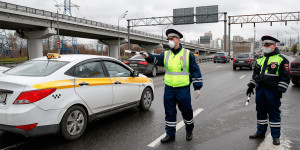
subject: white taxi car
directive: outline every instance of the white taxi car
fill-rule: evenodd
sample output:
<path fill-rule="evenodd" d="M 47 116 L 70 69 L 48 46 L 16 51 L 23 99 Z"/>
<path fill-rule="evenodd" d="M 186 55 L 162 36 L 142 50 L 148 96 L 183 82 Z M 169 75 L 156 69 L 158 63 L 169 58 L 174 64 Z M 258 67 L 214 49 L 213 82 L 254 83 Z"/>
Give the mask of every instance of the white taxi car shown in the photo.
<path fill-rule="evenodd" d="M 39 135 L 60 133 L 66 140 L 73 140 L 79 138 L 85 130 L 88 122 L 98 118 L 136 106 L 142 110 L 149 110 L 154 97 L 153 92 L 154 89 L 152 80 L 143 75 L 141 75 L 120 61 L 110 57 L 90 55 L 71 55 L 48 54 L 47 57 L 33 59 L 0 74 L 0 130 L 22 134 L 26 136 L 35 136 Z"/>

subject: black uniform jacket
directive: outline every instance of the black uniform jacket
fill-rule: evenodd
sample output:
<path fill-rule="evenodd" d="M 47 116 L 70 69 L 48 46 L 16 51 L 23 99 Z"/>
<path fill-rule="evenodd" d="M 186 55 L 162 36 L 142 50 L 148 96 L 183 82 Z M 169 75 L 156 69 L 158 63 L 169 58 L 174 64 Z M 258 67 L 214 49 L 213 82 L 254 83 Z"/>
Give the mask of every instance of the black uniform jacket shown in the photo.
<path fill-rule="evenodd" d="M 264 63 L 262 67 L 256 63 L 253 73 L 252 78 L 249 83 L 248 86 L 253 88 L 257 86 L 257 85 L 264 88 L 272 89 L 276 89 L 280 92 L 284 93 L 287 89 L 290 82 L 289 66 L 289 62 L 284 56 L 280 55 L 279 56 L 283 58 L 283 60 L 280 64 L 280 67 L 275 63 L 267 65 L 269 58 L 273 56 L 273 55 L 280 54 L 280 52 L 276 47 L 275 51 L 265 55 L 266 58 Z M 279 67 L 279 75 L 276 75 L 276 71 Z M 265 74 L 265 70 L 269 70 L 267 74 Z M 273 66 L 276 65 L 276 67 Z"/>

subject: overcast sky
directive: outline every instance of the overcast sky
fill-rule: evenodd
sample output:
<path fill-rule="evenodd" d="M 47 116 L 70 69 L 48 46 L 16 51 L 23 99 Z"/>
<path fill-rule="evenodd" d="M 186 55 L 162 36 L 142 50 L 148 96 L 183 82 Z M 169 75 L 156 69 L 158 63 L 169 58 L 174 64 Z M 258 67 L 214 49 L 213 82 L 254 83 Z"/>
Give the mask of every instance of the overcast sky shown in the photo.
<path fill-rule="evenodd" d="M 152 17 L 171 16 L 173 15 L 173 9 L 178 8 L 196 7 L 200 6 L 217 5 L 219 6 L 219 12 L 227 12 L 229 16 L 238 15 L 260 14 L 265 13 L 296 12 L 300 11 L 300 0 L 221 0 L 71 0 L 72 3 L 80 6 L 80 9 L 72 8 L 72 15 L 76 17 L 80 17 L 115 25 L 118 25 L 118 17 L 128 10 L 127 19 Z M 256 39 L 259 39 L 263 35 L 270 35 L 278 38 L 283 41 L 290 38 L 297 38 L 298 32 L 292 29 L 292 27 L 298 29 L 300 32 L 300 22 L 288 22 L 287 26 L 283 23 L 273 23 L 273 27 L 268 23 L 264 23 L 256 24 Z M 211 31 L 213 34 L 213 39 L 220 38 L 224 35 L 224 25 L 223 21 L 218 23 L 183 25 L 179 25 L 175 26 L 171 25 L 167 28 L 173 28 L 179 30 L 184 35 L 186 40 L 196 40 L 206 32 Z M 15 4 L 56 12 L 55 1 L 53 0 L 1 0 L 3 1 Z M 254 37 L 254 29 L 253 24 L 245 24 L 241 29 L 241 25 L 232 25 L 232 30 L 231 35 L 239 35 L 245 38 Z M 153 26 L 149 27 L 136 27 L 135 29 L 160 35 L 162 34 L 162 28 L 166 28 L 166 26 Z M 122 19 L 119 26 L 126 27 L 127 23 L 126 19 Z M 57 0 L 58 3 L 63 4 L 63 0 Z M 59 13 L 63 13 L 63 9 L 61 9 Z"/>

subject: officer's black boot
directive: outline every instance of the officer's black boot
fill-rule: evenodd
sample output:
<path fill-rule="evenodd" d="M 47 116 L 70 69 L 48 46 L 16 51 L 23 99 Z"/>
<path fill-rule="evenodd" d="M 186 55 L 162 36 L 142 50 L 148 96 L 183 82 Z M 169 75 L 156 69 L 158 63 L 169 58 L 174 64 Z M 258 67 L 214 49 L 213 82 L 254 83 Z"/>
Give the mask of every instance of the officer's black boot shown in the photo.
<path fill-rule="evenodd" d="M 254 135 L 250 135 L 249 138 L 252 139 L 258 139 L 265 138 L 265 135 L 263 134 L 255 133 Z"/>
<path fill-rule="evenodd" d="M 280 139 L 278 138 L 273 138 L 273 145 L 280 145 Z"/>
<path fill-rule="evenodd" d="M 161 143 L 168 143 L 174 141 L 175 141 L 175 136 L 171 136 L 167 135 L 162 139 L 161 138 Z"/>
<path fill-rule="evenodd" d="M 186 135 L 186 139 L 187 141 L 191 141 L 193 137 L 193 136 L 192 132 L 187 132 Z"/>

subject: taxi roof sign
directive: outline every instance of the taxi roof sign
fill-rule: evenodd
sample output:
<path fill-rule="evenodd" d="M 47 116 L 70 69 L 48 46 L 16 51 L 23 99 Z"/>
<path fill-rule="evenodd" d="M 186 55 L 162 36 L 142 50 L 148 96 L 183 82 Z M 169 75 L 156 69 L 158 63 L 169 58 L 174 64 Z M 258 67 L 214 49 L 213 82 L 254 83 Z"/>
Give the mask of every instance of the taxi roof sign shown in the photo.
<path fill-rule="evenodd" d="M 47 56 L 48 59 L 54 59 L 61 58 L 60 54 L 56 53 L 48 53 Z"/>

